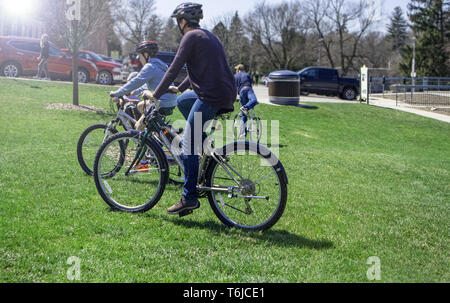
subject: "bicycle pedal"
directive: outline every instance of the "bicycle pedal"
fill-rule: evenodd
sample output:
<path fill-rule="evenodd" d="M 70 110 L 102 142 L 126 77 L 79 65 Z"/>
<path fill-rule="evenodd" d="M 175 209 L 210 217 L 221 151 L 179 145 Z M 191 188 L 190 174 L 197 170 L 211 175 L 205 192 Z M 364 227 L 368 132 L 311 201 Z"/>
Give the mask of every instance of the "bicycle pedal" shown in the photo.
<path fill-rule="evenodd" d="M 187 216 L 193 213 L 193 210 L 186 210 L 181 212 L 180 211 L 179 216 L 181 218 Z"/>

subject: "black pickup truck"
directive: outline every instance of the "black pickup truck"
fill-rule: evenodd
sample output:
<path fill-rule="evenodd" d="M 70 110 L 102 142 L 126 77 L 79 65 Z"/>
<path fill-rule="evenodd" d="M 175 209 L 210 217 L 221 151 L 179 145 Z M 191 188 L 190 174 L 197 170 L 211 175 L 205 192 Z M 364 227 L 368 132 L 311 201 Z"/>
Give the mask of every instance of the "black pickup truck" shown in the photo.
<path fill-rule="evenodd" d="M 333 95 L 348 100 L 352 100 L 356 99 L 359 93 L 360 83 L 359 79 L 345 78 L 340 77 L 338 71 L 332 68 L 313 67 L 309 67 L 298 72 L 300 77 L 301 95 L 307 95 L 313 93 L 321 95 Z"/>

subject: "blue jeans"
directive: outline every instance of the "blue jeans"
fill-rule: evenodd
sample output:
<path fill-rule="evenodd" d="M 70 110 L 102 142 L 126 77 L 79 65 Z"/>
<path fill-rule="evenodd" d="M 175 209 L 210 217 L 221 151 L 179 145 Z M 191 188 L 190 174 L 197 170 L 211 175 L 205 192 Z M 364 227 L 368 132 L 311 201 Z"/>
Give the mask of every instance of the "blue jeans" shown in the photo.
<path fill-rule="evenodd" d="M 183 195 L 188 203 L 194 201 L 198 198 L 197 185 L 199 170 L 199 157 L 202 153 L 204 139 L 206 138 L 206 134 L 203 131 L 206 125 L 206 123 L 214 119 L 219 111 L 219 108 L 208 104 L 198 98 L 197 94 L 193 90 L 180 95 L 177 99 L 177 104 L 180 111 L 187 121 L 186 128 L 182 143 L 183 149 L 182 159 L 185 171 L 185 180 L 183 188 Z"/>
<path fill-rule="evenodd" d="M 245 88 L 241 90 L 240 95 L 240 102 L 242 107 L 245 107 L 250 110 L 254 108 L 258 103 L 256 96 L 252 88 Z M 241 128 L 242 134 L 244 130 L 246 136 L 247 132 L 247 131 L 245 126 L 248 120 L 247 116 L 243 115 L 242 114 L 241 123 Z"/>

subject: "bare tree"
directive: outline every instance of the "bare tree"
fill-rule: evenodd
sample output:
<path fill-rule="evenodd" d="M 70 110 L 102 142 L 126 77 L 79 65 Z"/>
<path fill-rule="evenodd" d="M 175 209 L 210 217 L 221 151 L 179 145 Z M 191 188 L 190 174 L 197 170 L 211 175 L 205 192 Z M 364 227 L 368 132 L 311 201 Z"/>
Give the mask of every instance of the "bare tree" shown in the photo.
<path fill-rule="evenodd" d="M 392 49 L 392 43 L 382 32 L 371 31 L 361 39 L 361 45 L 356 56 L 356 62 L 361 65 L 364 64 L 371 68 L 376 68 L 389 69 L 390 66 L 395 65 L 393 61 L 396 59 L 394 55 L 397 53 Z"/>
<path fill-rule="evenodd" d="M 229 55 L 230 51 L 230 46 L 233 42 L 231 39 L 231 35 L 230 30 L 229 30 L 233 21 L 233 18 L 234 14 L 230 12 L 231 13 L 226 13 L 221 16 L 215 17 L 211 19 L 214 25 L 212 28 L 212 32 L 217 36 L 222 43 L 227 54 Z"/>
<path fill-rule="evenodd" d="M 158 40 L 162 32 L 163 24 L 162 20 L 157 15 L 152 13 L 155 11 L 155 0 L 115 0 L 114 6 L 118 8 L 112 12 L 114 20 L 116 20 L 115 25 L 115 30 L 124 40 L 134 44 L 137 44 L 145 39 L 152 40 Z"/>
<path fill-rule="evenodd" d="M 327 17 L 330 6 L 330 0 L 310 0 L 305 3 L 305 10 L 309 20 L 312 25 L 317 33 L 317 39 L 318 44 L 313 44 L 320 48 L 325 48 L 327 58 L 331 66 L 335 68 L 335 64 L 333 56 L 332 45 L 335 43 L 333 35 L 327 37 L 326 41 L 324 37 L 333 31 L 333 25 L 331 21 Z"/>
<path fill-rule="evenodd" d="M 160 41 L 159 42 L 161 51 L 162 50 L 176 52 L 178 49 L 182 36 L 180 30 L 179 30 L 177 25 L 172 18 L 168 18 L 165 26 L 162 32 Z"/>
<path fill-rule="evenodd" d="M 267 5 L 264 1 L 256 5 L 252 13 L 248 14 L 245 19 L 245 28 L 257 45 L 263 49 L 266 55 L 267 60 L 273 68 L 280 69 L 296 69 L 300 63 L 305 54 L 305 38 L 310 27 L 303 13 L 303 7 L 299 1 L 286 2 L 276 5 Z"/>
<path fill-rule="evenodd" d="M 55 37 L 73 53 L 71 54 L 77 54 L 82 45 L 98 30 L 98 28 L 104 25 L 110 17 L 110 0 L 81 0 L 80 13 L 81 20 L 68 21 L 66 17 L 66 12 L 68 8 L 66 1 L 56 0 L 44 0 L 41 4 L 41 14 L 42 20 L 51 34 Z M 78 97 L 78 56 L 74 55 L 72 59 L 73 61 L 72 75 L 74 96 L 73 99 L 73 104 L 79 106 Z"/>
<path fill-rule="evenodd" d="M 335 68 L 339 64 L 344 75 L 354 68 L 354 61 L 358 54 L 358 50 L 361 44 L 361 39 L 377 21 L 376 7 L 373 1 L 363 0 L 308 0 L 307 5 L 309 18 L 314 25 L 316 31 L 320 37 L 323 37 L 323 47 L 325 48 L 327 57 L 331 66 Z"/>

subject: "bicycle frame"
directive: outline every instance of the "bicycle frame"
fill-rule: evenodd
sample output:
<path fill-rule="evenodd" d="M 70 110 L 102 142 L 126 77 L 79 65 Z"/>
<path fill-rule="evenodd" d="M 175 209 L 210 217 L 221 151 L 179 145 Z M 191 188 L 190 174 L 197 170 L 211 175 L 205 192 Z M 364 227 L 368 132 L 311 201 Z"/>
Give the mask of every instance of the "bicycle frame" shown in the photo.
<path fill-rule="evenodd" d="M 212 149 L 208 148 L 206 153 L 202 154 L 202 159 L 200 163 L 197 190 L 214 192 L 227 193 L 230 198 L 264 199 L 268 200 L 268 197 L 250 196 L 236 195 L 234 191 L 242 191 L 242 186 L 240 183 L 231 172 L 235 173 L 242 180 L 243 178 L 223 157 L 219 155 Z M 175 140 L 181 140 L 180 136 L 173 131 L 170 127 L 163 119 L 161 115 L 155 109 L 151 114 L 146 131 L 143 133 L 139 133 L 140 147 L 136 153 L 135 159 L 132 162 L 125 175 L 129 175 L 133 167 L 141 161 L 145 155 L 146 151 L 145 142 L 151 133 L 157 132 L 162 141 L 163 145 L 169 150 L 183 172 L 185 172 L 183 162 L 179 154 L 174 149 L 172 143 Z M 210 187 L 204 186 L 206 179 L 206 174 L 211 160 L 215 160 L 227 173 L 233 180 L 237 186 L 218 186 Z M 209 136 L 212 136 L 216 130 L 218 119 L 214 119 Z M 171 141 L 166 135 L 170 132 L 174 138 Z M 223 115 L 221 119 L 225 119 Z"/>

